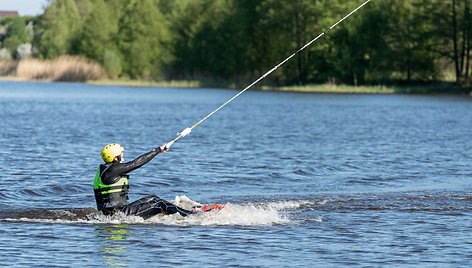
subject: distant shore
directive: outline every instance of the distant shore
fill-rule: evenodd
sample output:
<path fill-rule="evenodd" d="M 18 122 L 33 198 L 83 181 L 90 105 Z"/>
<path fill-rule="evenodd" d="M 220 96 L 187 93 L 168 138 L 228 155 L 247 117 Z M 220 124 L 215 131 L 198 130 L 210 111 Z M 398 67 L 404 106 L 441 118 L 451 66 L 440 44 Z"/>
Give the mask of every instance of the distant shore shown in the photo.
<path fill-rule="evenodd" d="M 117 78 L 109 79 L 107 74 L 101 65 L 96 62 L 80 56 L 69 56 L 65 55 L 52 60 L 43 60 L 32 58 L 21 60 L 0 61 L 0 80 L 19 81 L 64 82 L 74 82 L 98 85 L 130 86 L 137 87 L 158 87 L 181 88 L 217 88 L 242 89 L 254 81 L 245 81 L 243 80 L 236 82 L 229 80 L 207 80 L 203 79 L 185 80 L 137 80 L 126 78 Z M 460 86 L 456 84 L 449 78 L 447 81 L 440 81 L 412 82 L 401 81 L 379 82 L 379 85 L 374 84 L 358 86 L 329 84 L 317 84 L 286 86 L 268 85 L 262 81 L 254 86 L 251 90 L 311 93 L 365 94 L 441 94 L 470 95 L 472 91 L 472 86 Z"/>
<path fill-rule="evenodd" d="M 389 86 L 377 85 L 359 86 L 324 84 L 318 84 L 298 86 L 256 86 L 250 90 L 289 92 L 308 93 L 356 94 L 438 94 L 467 95 L 472 96 L 472 89 L 469 87 L 462 87 L 446 82 L 439 82 L 423 85 L 403 85 L 397 86 L 393 85 Z M 83 83 L 96 85 L 111 86 L 149 87 L 185 88 L 225 88 L 236 89 L 241 88 L 234 85 L 228 85 L 228 83 L 211 83 L 194 80 L 176 80 L 162 81 L 119 79 L 109 80 L 103 79 L 101 80 L 91 80 Z M 29 79 L 15 76 L 0 76 L 0 81 L 16 81 L 49 82 L 55 81 Z"/>
<path fill-rule="evenodd" d="M 254 86 L 254 90 L 269 91 L 297 92 L 306 93 L 349 93 L 372 94 L 391 94 L 396 93 L 395 89 L 393 88 L 381 86 L 357 86 L 339 85 L 322 84 L 318 85 L 294 86 L 275 87 L 267 86 Z M 88 83 L 99 85 L 110 85 L 133 86 L 156 87 L 170 87 L 193 88 L 213 87 L 220 88 L 239 88 L 233 85 L 228 86 L 229 83 L 214 84 L 197 81 L 151 81 L 129 80 L 99 80 L 97 81 L 89 81 Z"/>
<path fill-rule="evenodd" d="M 323 93 L 355 94 L 433 94 L 440 94 L 463 95 L 468 95 L 472 96 L 472 92 L 470 86 L 469 88 L 458 86 L 448 83 L 432 83 L 434 84 L 422 85 L 371 85 L 363 86 L 341 85 L 323 84 L 299 86 L 293 86 L 270 88 L 263 87 L 262 90 L 269 90 L 289 92 Z"/>
<path fill-rule="evenodd" d="M 448 82 L 437 82 L 433 83 L 420 85 L 374 85 L 360 86 L 344 85 L 322 84 L 317 84 L 298 86 L 268 86 L 264 85 L 260 86 L 257 85 L 251 90 L 289 92 L 310 93 L 354 94 L 441 94 L 468 95 L 472 96 L 472 88 L 459 86 L 453 84 Z M 98 85 L 112 85 L 125 86 L 148 87 L 192 88 L 219 88 L 242 89 L 247 85 L 239 86 L 232 85 L 223 82 L 219 83 L 204 82 L 195 80 L 146 81 L 144 80 L 119 80 L 102 80 L 88 81 L 87 83 Z"/>

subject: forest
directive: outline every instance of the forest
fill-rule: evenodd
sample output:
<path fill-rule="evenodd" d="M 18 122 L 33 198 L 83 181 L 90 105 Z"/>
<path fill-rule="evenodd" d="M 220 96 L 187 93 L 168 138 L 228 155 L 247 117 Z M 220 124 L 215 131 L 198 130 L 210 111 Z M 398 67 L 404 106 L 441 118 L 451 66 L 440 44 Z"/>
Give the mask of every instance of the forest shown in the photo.
<path fill-rule="evenodd" d="M 65 55 L 81 57 L 98 63 L 110 79 L 232 81 L 239 84 L 251 81 L 263 74 L 365 1 L 360 0 L 109 0 L 50 0 L 42 15 L 35 17 L 13 17 L 0 20 L 0 61 L 18 61 L 28 58 L 44 60 L 53 60 Z M 323 84 L 370 85 L 445 82 L 465 86 L 471 85 L 471 37 L 472 23 L 470 7 L 472 0 L 374 0 L 318 41 L 300 53 L 285 65 L 266 78 L 264 83 L 277 86 L 290 85 Z"/>

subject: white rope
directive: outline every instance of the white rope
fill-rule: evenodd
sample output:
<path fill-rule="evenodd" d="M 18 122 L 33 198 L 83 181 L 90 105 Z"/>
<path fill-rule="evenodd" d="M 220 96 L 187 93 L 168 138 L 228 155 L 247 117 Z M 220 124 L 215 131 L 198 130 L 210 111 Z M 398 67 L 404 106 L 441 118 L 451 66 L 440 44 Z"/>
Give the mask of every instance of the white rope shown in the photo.
<path fill-rule="evenodd" d="M 326 30 L 307 43 L 302 47 L 274 67 L 256 80 L 241 91 L 237 94 L 221 105 L 192 126 L 192 127 L 187 128 L 180 132 L 176 138 L 167 144 L 168 149 L 175 142 L 181 138 L 187 136 L 195 127 L 199 125 L 221 109 L 260 81 L 273 72 L 292 58 L 307 47 L 316 41 L 328 32 L 336 27 L 336 26 L 349 17 L 372 0 L 367 0 L 355 9 L 334 24 Z"/>

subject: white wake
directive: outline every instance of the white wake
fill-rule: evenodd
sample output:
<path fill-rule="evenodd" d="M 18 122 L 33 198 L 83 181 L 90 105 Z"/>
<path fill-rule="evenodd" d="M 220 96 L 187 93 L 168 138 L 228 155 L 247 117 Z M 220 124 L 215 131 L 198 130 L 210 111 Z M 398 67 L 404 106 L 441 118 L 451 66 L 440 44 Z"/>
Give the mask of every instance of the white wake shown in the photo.
<path fill-rule="evenodd" d="M 291 210 L 292 211 L 303 205 L 303 201 L 274 201 L 276 202 L 235 204 L 227 203 L 223 209 L 206 212 L 202 212 L 184 217 L 178 214 L 168 215 L 157 215 L 146 220 L 137 216 L 128 216 L 119 213 L 112 216 L 106 216 L 99 212 L 92 213 L 82 218 L 72 219 L 52 219 L 30 218 L 2 219 L 5 221 L 11 221 L 70 224 L 70 223 L 93 224 L 133 224 L 183 226 L 262 226 L 285 225 L 292 223 L 289 216 Z M 185 196 L 177 196 L 172 202 L 177 205 L 189 209 L 202 205 Z M 71 216 L 69 211 L 63 211 Z"/>

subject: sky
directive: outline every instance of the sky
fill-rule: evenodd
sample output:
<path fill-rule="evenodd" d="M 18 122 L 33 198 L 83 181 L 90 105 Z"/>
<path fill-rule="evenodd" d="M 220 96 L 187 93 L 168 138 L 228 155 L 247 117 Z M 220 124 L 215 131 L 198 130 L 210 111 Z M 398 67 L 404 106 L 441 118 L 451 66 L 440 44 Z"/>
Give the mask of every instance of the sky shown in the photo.
<path fill-rule="evenodd" d="M 46 0 L 0 0 L 0 10 L 5 11 L 18 11 L 21 16 L 30 15 L 38 15 L 42 13 L 43 13 L 43 9 L 45 5 L 48 1 Z"/>

